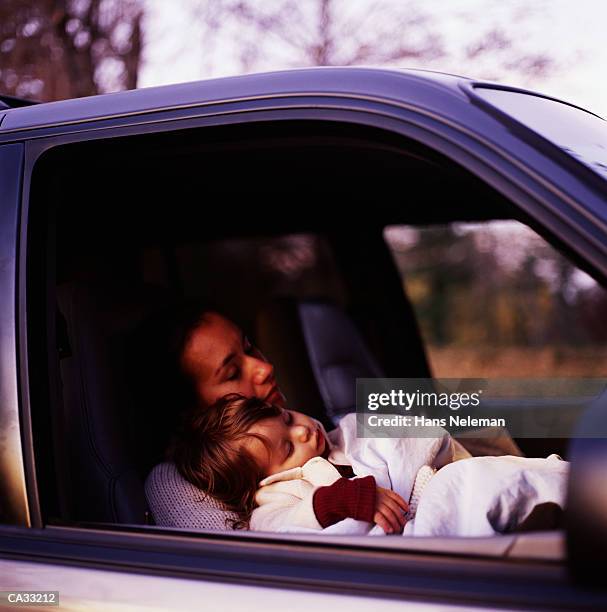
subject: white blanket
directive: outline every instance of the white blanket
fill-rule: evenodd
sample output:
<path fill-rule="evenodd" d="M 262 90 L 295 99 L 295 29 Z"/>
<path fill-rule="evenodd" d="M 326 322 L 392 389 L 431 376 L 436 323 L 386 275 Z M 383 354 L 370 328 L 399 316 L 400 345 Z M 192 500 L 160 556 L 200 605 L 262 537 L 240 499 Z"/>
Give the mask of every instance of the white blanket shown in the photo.
<path fill-rule="evenodd" d="M 547 459 L 534 459 L 510 456 L 469 458 L 451 463 L 454 455 L 453 440 L 445 430 L 437 428 L 432 438 L 373 439 L 356 437 L 356 414 L 351 414 L 342 419 L 340 426 L 329 434 L 332 448 L 330 460 L 335 463 L 349 463 L 359 478 L 371 474 L 376 478 L 377 485 L 397 492 L 407 501 L 410 497 L 417 470 L 427 463 L 438 469 L 422 492 L 415 518 L 406 524 L 403 535 L 410 536 L 486 536 L 507 531 L 524 520 L 537 504 L 553 502 L 563 507 L 565 501 L 569 464 L 553 456 Z M 326 534 L 373 535 L 385 535 L 379 526 L 352 519 L 346 519 L 322 530 Z M 284 532 L 308 532 L 306 528 L 285 525 L 272 529 Z"/>
<path fill-rule="evenodd" d="M 553 456 L 547 459 L 539 459 L 505 456 L 501 457 L 477 457 L 450 464 L 438 471 L 423 490 L 415 518 L 405 526 L 404 535 L 425 536 L 487 536 L 510 531 L 522 522 L 531 512 L 535 506 L 547 502 L 553 502 L 564 508 L 569 464 Z"/>
<path fill-rule="evenodd" d="M 539 503 L 553 502 L 564 508 L 566 494 L 569 463 L 552 456 L 547 459 L 539 459 L 506 456 L 502 457 L 477 457 L 452 463 L 439 470 L 423 490 L 415 518 L 407 523 L 403 532 L 404 536 L 447 536 L 474 537 L 489 536 L 506 532 L 522 522 Z M 385 535 L 382 528 L 351 519 L 346 519 L 323 530 L 323 533 L 334 535 Z"/>

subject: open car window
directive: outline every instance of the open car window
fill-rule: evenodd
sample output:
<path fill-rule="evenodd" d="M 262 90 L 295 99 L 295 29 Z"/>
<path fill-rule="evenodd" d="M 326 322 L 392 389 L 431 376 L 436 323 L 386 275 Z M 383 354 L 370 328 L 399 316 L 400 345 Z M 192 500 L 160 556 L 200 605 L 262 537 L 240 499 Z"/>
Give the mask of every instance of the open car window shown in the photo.
<path fill-rule="evenodd" d="M 44 524 L 162 531 L 162 525 L 151 525 L 143 484 L 153 466 L 162 460 L 174 418 L 169 401 L 159 402 L 159 379 L 140 369 L 130 334 L 154 308 L 183 297 L 207 297 L 236 319 L 273 362 L 290 401 L 330 426 L 335 421 L 315 376 L 317 372 L 305 350 L 305 329 L 291 336 L 275 332 L 280 321 L 286 331 L 303 304 L 319 306 L 326 317 L 338 317 L 368 350 L 368 358 L 386 375 L 488 375 L 487 362 L 506 375 L 513 350 L 526 351 L 535 365 L 545 355 L 543 374 L 579 373 L 605 375 L 606 346 L 593 321 L 605 311 L 605 298 L 595 283 L 562 260 L 554 259 L 545 243 L 535 241 L 521 223 L 528 220 L 505 198 L 449 160 L 417 144 L 378 132 L 322 123 L 316 126 L 283 123 L 279 128 L 264 125 L 102 140 L 53 148 L 37 162 L 32 182 L 30 250 L 28 256 L 29 317 L 36 331 L 28 336 L 31 377 L 39 382 L 32 397 L 35 449 Z M 560 559 L 564 550 L 561 533 L 476 540 L 436 538 L 423 542 L 405 538 L 370 542 L 347 536 L 327 539 L 329 543 L 447 554 Z M 512 231 L 524 244 L 518 260 L 492 258 L 494 234 L 484 228 Z M 345 402 L 354 391 L 357 368 L 340 367 L 338 374 L 353 382 L 333 400 Z M 468 194 L 455 212 L 444 204 L 452 191 Z M 391 195 L 406 179 L 407 205 L 398 205 Z M 560 335 L 561 317 L 574 317 L 579 323 Z M 212 531 L 193 524 L 190 535 L 203 539 Z M 516 274 L 530 271 L 528 287 L 522 287 Z M 269 536 L 229 532 L 229 538 Z M 273 534 L 273 541 L 307 539 Z M 384 238 L 392 249 L 401 277 L 397 272 Z M 320 543 L 316 533 L 308 540 Z"/>

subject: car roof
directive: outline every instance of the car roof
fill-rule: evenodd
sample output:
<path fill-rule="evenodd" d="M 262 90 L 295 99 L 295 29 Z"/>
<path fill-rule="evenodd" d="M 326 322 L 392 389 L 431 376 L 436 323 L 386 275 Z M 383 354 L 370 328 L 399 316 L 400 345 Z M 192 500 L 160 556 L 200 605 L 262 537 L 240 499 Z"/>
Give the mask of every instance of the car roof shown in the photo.
<path fill-rule="evenodd" d="M 579 108 L 567 102 L 535 92 L 496 83 L 476 81 L 462 76 L 420 69 L 393 69 L 362 67 L 314 67 L 212 79 L 194 82 L 147 88 L 0 110 L 0 141 L 8 142 L 30 137 L 36 138 L 57 130 L 80 131 L 80 125 L 87 129 L 97 121 L 125 123 L 135 120 L 139 123 L 159 120 L 158 111 L 171 110 L 178 112 L 181 118 L 246 110 L 270 110 L 286 107 L 317 108 L 324 107 L 346 111 L 362 107 L 381 115 L 391 106 L 457 130 L 466 137 L 486 139 L 491 134 L 491 147 L 518 148 L 520 139 L 529 141 L 534 149 L 549 157 L 556 155 L 560 160 L 575 164 L 577 176 L 581 166 L 586 179 L 603 192 L 607 175 L 603 170 L 603 144 L 592 139 L 590 152 L 576 149 L 576 143 L 561 142 L 552 129 L 543 133 L 534 128 L 535 121 L 517 121 L 516 114 L 502 111 L 499 104 L 487 98 L 487 92 L 500 90 L 504 93 L 526 94 L 536 102 L 543 99 L 556 101 L 561 108 Z M 585 116 L 606 125 L 604 121 L 584 109 L 580 109 Z M 521 95 L 522 106 L 526 108 L 531 106 Z M 511 140 L 515 133 L 517 142 Z"/>
<path fill-rule="evenodd" d="M 469 105 L 469 99 L 460 87 L 461 83 L 471 81 L 463 77 L 425 70 L 391 70 L 378 68 L 326 67 L 309 68 L 212 79 L 172 85 L 154 87 L 7 109 L 0 127 L 0 132 L 29 129 L 88 121 L 96 119 L 147 113 L 172 108 L 197 107 L 219 102 L 240 101 L 255 98 L 322 95 L 356 97 L 403 103 L 421 104 L 429 110 L 450 114 L 459 107 Z"/>

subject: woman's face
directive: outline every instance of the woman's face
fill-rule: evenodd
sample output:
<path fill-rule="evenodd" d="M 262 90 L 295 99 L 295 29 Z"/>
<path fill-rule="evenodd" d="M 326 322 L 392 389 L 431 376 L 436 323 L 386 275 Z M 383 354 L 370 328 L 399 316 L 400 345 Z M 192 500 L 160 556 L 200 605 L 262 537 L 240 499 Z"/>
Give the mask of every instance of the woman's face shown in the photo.
<path fill-rule="evenodd" d="M 183 367 L 195 380 L 199 396 L 204 405 L 211 405 L 218 399 L 230 393 L 237 393 L 247 397 L 255 397 L 285 407 L 286 401 L 275 380 L 273 367 L 256 348 L 252 346 L 241 330 L 232 322 L 219 314 L 211 312 L 205 314 L 202 323 L 194 330 L 184 348 L 182 362 Z"/>

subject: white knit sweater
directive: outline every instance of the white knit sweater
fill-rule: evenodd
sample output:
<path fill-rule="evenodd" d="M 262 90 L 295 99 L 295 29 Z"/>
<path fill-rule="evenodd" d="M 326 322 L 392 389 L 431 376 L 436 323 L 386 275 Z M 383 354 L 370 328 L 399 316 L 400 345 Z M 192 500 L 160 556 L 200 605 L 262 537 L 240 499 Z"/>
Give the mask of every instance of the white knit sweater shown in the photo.
<path fill-rule="evenodd" d="M 183 478 L 173 463 L 166 462 L 155 466 L 147 477 L 145 484 L 145 494 L 155 522 L 158 526 L 211 530 L 221 530 L 232 529 L 231 520 L 237 519 L 236 515 L 228 510 L 219 502 Z"/>

